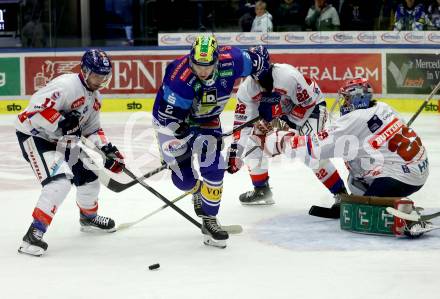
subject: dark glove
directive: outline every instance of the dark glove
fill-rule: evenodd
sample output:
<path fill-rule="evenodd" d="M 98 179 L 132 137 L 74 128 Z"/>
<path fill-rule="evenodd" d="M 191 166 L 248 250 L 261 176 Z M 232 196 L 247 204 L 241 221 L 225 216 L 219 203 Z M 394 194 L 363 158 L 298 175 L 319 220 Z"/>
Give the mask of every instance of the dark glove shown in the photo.
<path fill-rule="evenodd" d="M 268 122 L 272 121 L 273 119 L 278 117 L 282 115 L 283 113 L 280 101 L 281 99 L 280 95 L 277 93 L 263 93 L 260 103 L 258 108 L 259 114 L 262 118 Z"/>
<path fill-rule="evenodd" d="M 123 166 L 125 165 L 124 161 L 124 157 L 117 148 L 117 147 L 113 145 L 109 142 L 108 144 L 102 147 L 101 146 L 101 150 L 106 156 L 106 160 L 104 164 L 104 167 L 115 173 L 119 173 L 123 170 Z"/>
<path fill-rule="evenodd" d="M 227 171 L 232 174 L 238 172 L 243 165 L 244 164 L 242 158 L 241 160 L 242 151 L 243 153 L 243 148 L 239 145 L 235 143 L 232 143 L 228 150 L 228 166 Z"/>
<path fill-rule="evenodd" d="M 179 127 L 174 131 L 174 136 L 178 139 L 183 139 L 188 136 L 189 136 L 191 132 L 190 127 L 187 123 L 183 122 L 178 124 Z"/>
<path fill-rule="evenodd" d="M 66 135 L 81 136 L 81 129 L 79 123 L 79 122 L 81 115 L 79 112 L 74 110 L 65 114 L 64 115 L 64 119 L 59 121 L 58 126 L 62 131 L 63 135 Z"/>

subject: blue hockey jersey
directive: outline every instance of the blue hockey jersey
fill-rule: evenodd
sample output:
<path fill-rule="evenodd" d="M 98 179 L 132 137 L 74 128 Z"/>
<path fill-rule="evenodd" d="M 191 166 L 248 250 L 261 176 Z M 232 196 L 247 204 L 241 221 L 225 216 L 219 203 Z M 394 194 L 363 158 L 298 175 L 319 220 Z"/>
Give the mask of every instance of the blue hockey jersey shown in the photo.
<path fill-rule="evenodd" d="M 190 57 L 186 55 L 173 61 L 167 66 L 164 78 L 161 86 L 157 94 L 153 108 L 153 116 L 160 125 L 166 126 L 170 123 L 175 122 L 179 123 L 189 119 L 193 122 L 202 124 L 217 119 L 220 114 L 229 100 L 236 78 L 244 77 L 258 72 L 261 67 L 261 57 L 254 53 L 234 47 L 228 46 L 219 47 L 219 60 L 214 76 L 215 80 L 212 85 L 204 84 L 192 71 L 189 63 Z"/>

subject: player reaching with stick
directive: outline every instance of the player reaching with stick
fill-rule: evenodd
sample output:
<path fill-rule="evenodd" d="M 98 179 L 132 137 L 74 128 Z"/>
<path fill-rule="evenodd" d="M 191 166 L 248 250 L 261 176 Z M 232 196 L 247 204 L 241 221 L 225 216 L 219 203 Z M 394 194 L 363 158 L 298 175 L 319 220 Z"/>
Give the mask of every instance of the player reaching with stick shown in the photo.
<path fill-rule="evenodd" d="M 205 237 L 205 244 L 224 248 L 229 237 L 227 232 L 221 228 L 217 220 L 222 194 L 225 163 L 221 151 L 221 142 L 215 138 L 221 136 L 222 130 L 219 117 L 230 97 L 236 79 L 250 75 L 263 76 L 269 67 L 268 62 L 258 53 L 243 51 L 236 47 L 224 46 L 219 48 L 215 37 L 201 35 L 196 37 L 189 54 L 175 60 L 168 65 L 162 84 L 156 98 L 153 109 L 153 124 L 157 132 L 160 149 L 163 159 L 172 169 L 172 180 L 175 186 L 181 190 L 193 193 L 193 201 L 196 214 L 203 219 L 202 232 Z M 193 166 L 192 158 L 197 155 L 199 160 L 201 180 Z"/>
<path fill-rule="evenodd" d="M 285 122 L 286 127 L 295 130 L 299 136 L 322 130 L 325 126 L 327 118 L 327 110 L 323 95 L 318 85 L 312 80 L 303 76 L 297 69 L 290 65 L 276 63 L 271 65 L 268 73 L 263 77 L 257 78 L 250 76 L 241 84 L 237 93 L 238 102 L 235 114 L 234 125 L 238 125 L 259 115 L 263 118 L 252 127 L 247 128 L 235 134 L 235 139 L 229 150 L 228 172 L 233 173 L 238 171 L 243 164 L 241 160 L 243 153 L 249 151 L 251 147 L 245 149 L 250 133 L 260 138 L 260 142 L 264 145 L 266 135 L 274 129 L 270 122 L 279 118 Z M 269 185 L 268 161 L 260 148 L 249 154 L 247 161 L 254 190 L 246 192 L 239 197 L 240 202 L 245 205 L 266 205 L 274 203 Z M 346 192 L 343 182 L 333 164 L 328 160 L 322 160 L 312 168 L 317 177 L 331 193 L 335 195 Z M 251 52 L 259 53 L 269 61 L 269 54 L 265 46 L 258 46 L 250 49 Z M 274 99 L 271 103 L 264 99 L 268 97 Z M 338 204 L 333 208 L 338 211 Z"/>
<path fill-rule="evenodd" d="M 30 165 L 42 187 L 41 193 L 33 212 L 33 221 L 23 239 L 23 244 L 18 248 L 19 252 L 37 256 L 41 255 L 46 251 L 48 246 L 43 237 L 55 214 L 69 192 L 72 183 L 77 187 L 76 201 L 80 211 L 80 224 L 82 232 L 94 230 L 108 232 L 114 231 L 115 223 L 111 218 L 98 215 L 98 196 L 100 188 L 100 183 L 95 173 L 85 167 L 82 161 L 78 159 L 80 154 L 80 149 L 75 144 L 81 136 L 87 137 L 105 153 L 115 159 L 108 158 L 105 162 L 105 167 L 113 172 L 118 173 L 122 171 L 123 157 L 117 148 L 108 141 L 100 124 L 101 95 L 98 90 L 107 86 L 112 76 L 112 68 L 110 59 L 103 50 L 92 49 L 85 52 L 80 63 L 81 71 L 77 74 L 65 74 L 59 76 L 32 95 L 29 104 L 23 112 L 19 114 L 16 123 L 17 136 L 23 156 Z"/>

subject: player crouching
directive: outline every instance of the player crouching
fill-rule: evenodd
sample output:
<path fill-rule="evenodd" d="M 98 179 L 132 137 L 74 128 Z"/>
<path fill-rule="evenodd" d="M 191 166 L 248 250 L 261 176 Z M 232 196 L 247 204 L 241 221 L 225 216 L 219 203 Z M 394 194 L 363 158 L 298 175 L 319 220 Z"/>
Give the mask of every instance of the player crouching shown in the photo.
<path fill-rule="evenodd" d="M 109 143 L 100 125 L 99 114 L 101 103 L 101 97 L 98 90 L 106 86 L 110 81 L 112 68 L 110 60 L 104 51 L 93 49 L 85 52 L 81 61 L 81 72 L 77 74 L 68 74 L 60 75 L 34 94 L 31 98 L 28 106 L 18 117 L 16 124 L 17 136 L 24 158 L 28 161 L 38 180 L 42 186 L 42 190 L 32 215 L 33 221 L 23 239 L 19 252 L 37 256 L 41 255 L 48 249 L 48 244 L 43 240 L 43 236 L 60 206 L 70 191 L 72 183 L 77 187 L 76 201 L 80 211 L 80 223 L 82 232 L 94 230 L 109 232 L 115 231 L 115 223 L 111 218 L 98 215 L 98 198 L 100 183 L 95 173 L 85 167 L 83 163 L 79 158 L 83 155 L 76 144 L 82 136 L 86 137 L 102 150 L 109 157 L 105 162 L 105 167 L 115 173 L 122 172 L 123 157 L 116 147 Z"/>
<path fill-rule="evenodd" d="M 357 195 L 381 197 L 395 197 L 404 198 L 419 190 L 425 183 L 429 173 L 427 154 L 420 138 L 413 129 L 409 128 L 395 111 L 387 104 L 372 99 L 373 91 L 369 82 L 361 77 L 346 82 L 340 90 L 340 111 L 341 117 L 321 132 L 300 136 L 288 131 L 273 131 L 267 137 L 263 148 L 266 154 L 273 156 L 282 153 L 290 158 L 301 158 L 309 162 L 337 157 L 343 158 L 349 171 L 348 183 L 352 194 Z M 258 137 L 252 137 L 253 140 L 258 141 Z"/>

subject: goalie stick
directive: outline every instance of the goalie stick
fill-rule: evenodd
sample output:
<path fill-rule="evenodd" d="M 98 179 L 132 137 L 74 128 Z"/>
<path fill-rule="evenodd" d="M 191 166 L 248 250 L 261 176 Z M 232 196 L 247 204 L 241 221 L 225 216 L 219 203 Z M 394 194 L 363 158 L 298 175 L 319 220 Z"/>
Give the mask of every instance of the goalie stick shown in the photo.
<path fill-rule="evenodd" d="M 394 216 L 402 219 L 416 222 L 423 221 L 428 221 L 435 218 L 440 216 L 440 212 L 437 212 L 432 214 L 428 214 L 422 215 L 415 211 L 414 211 L 410 214 L 403 212 L 391 207 L 387 207 L 386 210 L 388 213 Z"/>
<path fill-rule="evenodd" d="M 122 223 L 117 227 L 116 231 L 119 231 L 127 229 L 139 223 L 163 210 L 168 207 L 167 203 L 159 208 L 147 214 L 141 218 L 135 221 L 130 222 Z M 222 225 L 221 227 L 230 234 L 238 234 L 242 233 L 243 230 L 241 225 Z M 173 201 L 170 202 L 175 203 L 180 200 L 187 196 L 189 193 L 187 192 L 172 200 Z"/>
<path fill-rule="evenodd" d="M 161 166 L 127 183 L 122 183 L 106 175 L 105 173 L 101 172 L 99 177 L 102 184 L 106 186 L 109 189 L 117 193 L 121 192 L 131 187 L 140 181 L 137 179 L 143 180 L 152 176 L 160 172 L 165 169 L 170 167 L 166 164 L 162 164 Z M 238 126 L 229 132 L 221 135 L 222 136 L 217 137 L 217 140 L 230 136 L 236 132 L 254 123 L 260 119 L 260 116 L 253 119 Z"/>
<path fill-rule="evenodd" d="M 334 219 L 338 219 L 339 217 L 339 208 L 338 211 L 332 211 L 333 207 L 329 208 L 314 205 L 310 207 L 309 214 L 310 215 L 318 217 Z M 419 108 L 407 123 L 408 128 L 411 124 L 412 124 L 424 108 L 433 97 L 438 91 L 440 88 L 440 80 Z M 333 108 L 336 105 L 333 105 L 332 110 Z"/>

